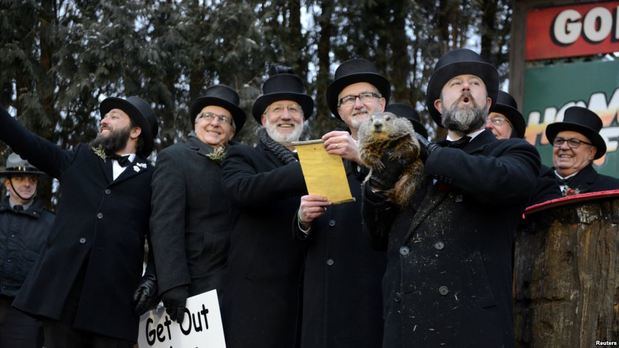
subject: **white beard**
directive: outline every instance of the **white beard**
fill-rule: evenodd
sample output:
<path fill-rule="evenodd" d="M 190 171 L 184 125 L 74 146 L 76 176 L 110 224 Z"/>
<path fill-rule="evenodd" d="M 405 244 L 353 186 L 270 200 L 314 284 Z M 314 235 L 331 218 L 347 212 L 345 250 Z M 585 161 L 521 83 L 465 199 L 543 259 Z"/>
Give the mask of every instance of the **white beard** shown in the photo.
<path fill-rule="evenodd" d="M 295 124 L 295 127 L 292 133 L 286 134 L 281 134 L 278 130 L 276 125 L 269 122 L 269 120 L 266 120 L 266 124 L 264 126 L 268 135 L 275 141 L 279 143 L 288 143 L 298 141 L 302 133 L 303 129 L 303 124 Z"/>

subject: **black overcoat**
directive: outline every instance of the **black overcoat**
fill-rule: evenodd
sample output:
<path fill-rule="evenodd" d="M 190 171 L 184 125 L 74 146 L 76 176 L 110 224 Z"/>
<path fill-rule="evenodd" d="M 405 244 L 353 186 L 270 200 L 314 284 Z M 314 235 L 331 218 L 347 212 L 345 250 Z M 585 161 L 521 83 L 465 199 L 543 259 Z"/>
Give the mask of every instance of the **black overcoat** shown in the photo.
<path fill-rule="evenodd" d="M 291 226 L 302 195 L 306 192 L 300 164 L 296 162 L 285 164 L 259 143 L 255 148 L 240 144 L 231 146 L 223 166 L 223 177 L 224 187 L 236 206 L 240 207 L 240 215 L 232 231 L 228 265 L 224 278 L 224 292 L 222 304 L 224 330 L 228 348 L 274 348 L 295 347 L 298 333 L 301 281 L 304 253 L 303 243 L 295 239 Z"/>
<path fill-rule="evenodd" d="M 592 163 L 584 168 L 574 176 L 564 182 L 577 193 L 584 193 L 619 189 L 619 179 L 605 175 L 600 174 L 594 169 Z M 542 166 L 542 170 L 539 178 L 535 195 L 531 202 L 532 204 L 539 203 L 549 200 L 563 197 L 559 186 L 564 183 L 554 174 L 555 169 Z"/>
<path fill-rule="evenodd" d="M 17 308 L 33 315 L 54 319 L 60 319 L 68 295 L 81 269 L 83 273 L 82 286 L 78 291 L 79 302 L 73 323 L 73 328 L 131 341 L 137 340 L 139 318 L 134 312 L 133 294 L 141 278 L 143 267 L 145 237 L 149 230 L 152 167 L 143 159 L 138 157 L 116 180 L 112 180 L 111 160 L 106 162 L 86 144 L 77 145 L 73 150 L 64 150 L 54 144 L 31 133 L 21 126 L 4 111 L 0 115 L 0 138 L 22 157 L 49 175 L 60 180 L 61 186 L 56 218 L 45 248 L 13 304 Z"/>
<path fill-rule="evenodd" d="M 381 283 L 386 261 L 385 252 L 372 249 L 368 236 L 361 226 L 361 183 L 368 170 L 362 170 L 355 164 L 345 160 L 349 187 L 356 202 L 336 205 L 329 207 L 324 215 L 312 223 L 311 231 L 307 239 L 307 253 L 304 272 L 302 329 L 301 348 L 307 348 L 375 348 L 381 345 L 383 328 Z M 298 236 L 302 239 L 306 238 L 295 222 L 294 227 Z"/>
<path fill-rule="evenodd" d="M 22 285 L 26 277 L 38 259 L 44 247 L 55 218 L 54 214 L 45 208 L 42 201 L 35 198 L 27 210 L 17 211 L 11 208 L 8 195 L 0 203 L 0 296 L 15 297 Z"/>
<path fill-rule="evenodd" d="M 425 163 L 425 181 L 410 207 L 400 211 L 372 198 L 371 191 L 366 190 L 364 217 L 378 245 L 385 245 L 381 239 L 388 238 L 388 263 L 383 285 L 385 320 L 384 347 L 512 347 L 514 343 L 512 318 L 511 273 L 513 236 L 524 206 L 534 191 L 540 163 L 539 155 L 533 146 L 520 139 L 498 140 L 488 131 L 483 131 L 462 149 L 439 148 L 430 155 Z"/>
<path fill-rule="evenodd" d="M 223 192 L 220 163 L 206 157 L 212 152 L 212 148 L 191 135 L 186 142 L 175 144 L 161 151 L 158 155 L 152 182 L 153 193 L 151 223 L 151 240 L 154 251 L 160 293 L 181 285 L 190 285 L 190 297 L 215 288 L 221 292 L 221 279 L 227 258 L 230 230 L 236 218 L 236 210 L 232 210 L 231 203 L 227 195 Z"/>

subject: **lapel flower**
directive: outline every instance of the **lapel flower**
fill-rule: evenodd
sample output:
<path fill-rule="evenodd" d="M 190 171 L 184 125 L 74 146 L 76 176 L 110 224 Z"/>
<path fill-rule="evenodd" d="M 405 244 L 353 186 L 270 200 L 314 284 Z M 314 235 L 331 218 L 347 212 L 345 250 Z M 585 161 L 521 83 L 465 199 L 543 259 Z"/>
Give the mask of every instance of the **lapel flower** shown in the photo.
<path fill-rule="evenodd" d="M 106 160 L 106 154 L 104 150 L 102 145 L 100 145 L 96 147 L 91 147 L 92 151 L 104 161 Z"/>
<path fill-rule="evenodd" d="M 579 189 L 572 188 L 568 186 L 564 193 L 564 196 L 570 196 L 575 195 L 580 193 L 579 190 Z"/>
<path fill-rule="evenodd" d="M 208 158 L 219 164 L 223 159 L 225 156 L 225 150 L 224 146 L 216 146 L 211 153 L 207 155 Z"/>

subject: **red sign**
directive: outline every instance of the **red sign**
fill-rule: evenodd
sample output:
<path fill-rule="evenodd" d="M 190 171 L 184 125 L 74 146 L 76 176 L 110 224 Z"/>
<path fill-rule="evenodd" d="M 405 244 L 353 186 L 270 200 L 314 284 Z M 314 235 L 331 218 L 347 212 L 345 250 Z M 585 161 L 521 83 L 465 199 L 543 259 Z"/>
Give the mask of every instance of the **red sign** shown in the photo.
<path fill-rule="evenodd" d="M 527 15 L 525 52 L 525 60 L 534 60 L 591 55 L 601 53 L 619 52 L 619 1 L 611 1 L 577 5 L 573 5 L 531 10 Z"/>

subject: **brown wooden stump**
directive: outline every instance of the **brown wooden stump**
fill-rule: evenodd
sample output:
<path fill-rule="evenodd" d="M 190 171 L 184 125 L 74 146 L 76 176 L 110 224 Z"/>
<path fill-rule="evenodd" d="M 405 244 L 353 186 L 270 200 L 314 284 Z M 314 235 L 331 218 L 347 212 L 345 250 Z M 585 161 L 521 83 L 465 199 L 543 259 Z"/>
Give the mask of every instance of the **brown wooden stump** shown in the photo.
<path fill-rule="evenodd" d="M 610 341 L 619 343 L 619 196 L 538 211 L 528 216 L 521 230 L 516 237 L 514 269 L 514 310 L 516 347 L 596 347 L 596 341 Z"/>

